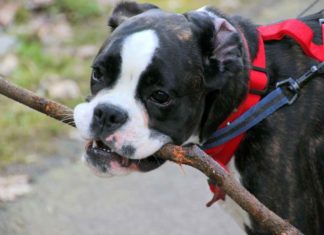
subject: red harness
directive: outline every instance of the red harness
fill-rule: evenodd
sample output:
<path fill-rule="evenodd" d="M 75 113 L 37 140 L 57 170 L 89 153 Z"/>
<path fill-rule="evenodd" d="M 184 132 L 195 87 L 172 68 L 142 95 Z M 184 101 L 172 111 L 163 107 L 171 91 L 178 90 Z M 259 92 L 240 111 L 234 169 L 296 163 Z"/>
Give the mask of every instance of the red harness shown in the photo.
<path fill-rule="evenodd" d="M 313 42 L 314 34 L 313 30 L 305 23 L 296 19 L 291 19 L 271 25 L 257 27 L 259 34 L 259 42 L 257 55 L 252 63 L 252 69 L 250 70 L 249 91 L 246 98 L 241 104 L 218 128 L 222 128 L 235 120 L 260 101 L 261 97 L 258 93 L 261 93 L 267 89 L 268 79 L 266 72 L 266 59 L 264 41 L 281 40 L 283 37 L 288 36 L 296 41 L 301 47 L 306 55 L 321 62 L 324 61 L 324 45 L 318 45 Z M 232 158 L 240 143 L 246 135 L 244 133 L 217 147 L 205 150 L 205 152 L 226 169 L 226 166 Z M 224 195 L 220 189 L 212 184 L 210 184 L 210 188 L 215 195 L 216 199 L 224 199 Z M 324 42 L 324 20 L 322 23 L 323 40 Z M 248 45 L 243 35 L 243 40 L 248 51 Z"/>

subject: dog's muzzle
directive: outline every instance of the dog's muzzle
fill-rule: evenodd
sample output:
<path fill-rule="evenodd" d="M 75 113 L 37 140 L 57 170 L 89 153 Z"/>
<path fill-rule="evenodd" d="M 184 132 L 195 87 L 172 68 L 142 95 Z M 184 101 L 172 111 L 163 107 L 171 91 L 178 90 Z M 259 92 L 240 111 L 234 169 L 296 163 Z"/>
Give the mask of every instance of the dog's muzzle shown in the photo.
<path fill-rule="evenodd" d="M 85 159 L 87 163 L 95 172 L 97 174 L 101 176 L 106 176 L 123 175 L 132 172 L 137 172 L 135 171 L 144 172 L 149 171 L 155 168 L 164 163 L 164 160 L 158 158 L 153 155 L 143 159 L 137 160 L 124 157 L 114 152 L 100 140 L 90 140 L 86 145 L 86 152 Z"/>

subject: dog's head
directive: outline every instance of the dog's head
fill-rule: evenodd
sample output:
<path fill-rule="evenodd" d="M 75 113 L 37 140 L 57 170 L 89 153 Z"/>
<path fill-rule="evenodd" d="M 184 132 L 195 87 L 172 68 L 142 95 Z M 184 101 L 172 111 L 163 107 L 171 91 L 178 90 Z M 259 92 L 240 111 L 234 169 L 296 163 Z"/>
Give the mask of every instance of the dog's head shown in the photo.
<path fill-rule="evenodd" d="M 165 12 L 150 4 L 139 4 L 132 2 L 123 2 L 116 7 L 109 21 L 112 31 L 111 35 L 102 46 L 92 65 L 93 69 L 91 77 L 91 98 L 88 102 L 80 104 L 74 109 L 74 116 L 77 127 L 88 141 L 86 159 L 96 170 L 109 175 L 119 174 L 137 170 L 144 171 L 154 168 L 164 162 L 151 156 L 166 143 L 172 143 L 180 145 L 187 143 L 201 143 L 213 132 L 220 123 L 223 116 L 231 112 L 238 103 L 232 98 L 243 97 L 246 86 L 245 80 L 235 81 L 244 77 L 244 52 L 240 37 L 234 26 L 226 19 L 207 8 L 187 13 L 183 15 Z"/>

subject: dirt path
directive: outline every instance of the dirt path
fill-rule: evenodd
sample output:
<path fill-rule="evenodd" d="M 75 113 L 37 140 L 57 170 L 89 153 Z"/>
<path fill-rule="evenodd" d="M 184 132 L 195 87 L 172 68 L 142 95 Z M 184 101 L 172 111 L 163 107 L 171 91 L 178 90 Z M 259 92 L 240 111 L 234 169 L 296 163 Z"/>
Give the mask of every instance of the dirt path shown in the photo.
<path fill-rule="evenodd" d="M 238 235 L 243 234 L 238 226 L 217 206 L 208 209 L 204 205 L 211 196 L 204 176 L 191 168 L 184 168 L 185 176 L 178 165 L 169 163 L 154 172 L 146 174 L 135 174 L 125 177 L 106 179 L 98 178 L 91 173 L 80 162 L 75 163 L 66 163 L 42 173 L 41 177 L 37 177 L 33 185 L 33 192 L 13 203 L 3 205 L 0 210 L 0 234 L 7 235 L 86 235 L 123 235 L 127 234 L 134 235 L 167 235 L 172 234 L 195 235 L 199 234 L 208 235 L 215 234 L 230 235 L 234 234 Z"/>

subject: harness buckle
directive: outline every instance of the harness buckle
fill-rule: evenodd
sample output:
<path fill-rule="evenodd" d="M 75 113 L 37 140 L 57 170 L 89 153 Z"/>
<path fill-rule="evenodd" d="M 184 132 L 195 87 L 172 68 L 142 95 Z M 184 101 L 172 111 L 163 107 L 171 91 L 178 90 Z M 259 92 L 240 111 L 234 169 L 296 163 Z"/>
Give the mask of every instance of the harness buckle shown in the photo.
<path fill-rule="evenodd" d="M 322 28 L 322 38 L 324 44 L 324 18 L 320 18 L 319 21 L 319 23 Z"/>
<path fill-rule="evenodd" d="M 319 24 L 322 25 L 324 24 L 324 18 L 320 18 L 322 19 L 319 19 Z"/>
<path fill-rule="evenodd" d="M 321 62 L 320 64 L 314 65 L 304 74 L 298 78 L 296 79 L 291 78 L 291 77 L 285 80 L 276 83 L 276 87 L 285 87 L 292 95 L 288 103 L 290 105 L 294 103 L 298 97 L 301 89 L 314 75 L 321 74 L 324 72 L 324 62 Z M 324 18 L 323 21 L 324 23 Z"/>
<path fill-rule="evenodd" d="M 290 77 L 290 78 L 284 80 L 277 83 L 276 82 L 276 87 L 279 88 L 285 87 L 287 91 L 288 90 L 292 94 L 288 102 L 289 105 L 292 105 L 297 99 L 299 95 L 300 91 L 300 86 L 298 82 L 294 79 Z"/>

